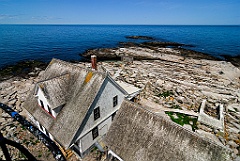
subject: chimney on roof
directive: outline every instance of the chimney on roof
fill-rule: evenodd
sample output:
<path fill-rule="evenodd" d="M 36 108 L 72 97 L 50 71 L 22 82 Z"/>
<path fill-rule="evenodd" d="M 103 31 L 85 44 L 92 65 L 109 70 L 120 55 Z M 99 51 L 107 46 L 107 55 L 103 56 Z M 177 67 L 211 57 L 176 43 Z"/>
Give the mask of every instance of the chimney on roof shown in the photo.
<path fill-rule="evenodd" d="M 92 69 L 97 70 L 97 59 L 96 55 L 91 55 L 91 59 Z"/>

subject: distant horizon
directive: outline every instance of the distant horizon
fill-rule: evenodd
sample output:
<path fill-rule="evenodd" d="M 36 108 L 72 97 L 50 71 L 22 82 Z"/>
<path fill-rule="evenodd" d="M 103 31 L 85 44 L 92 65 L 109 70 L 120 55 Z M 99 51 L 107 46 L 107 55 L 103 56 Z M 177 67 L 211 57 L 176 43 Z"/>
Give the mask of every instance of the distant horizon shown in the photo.
<path fill-rule="evenodd" d="M 80 25 L 84 25 L 101 26 L 99 25 L 104 26 L 111 26 L 109 25 L 116 26 L 122 26 L 120 25 L 125 26 L 129 25 L 132 26 L 240 26 L 240 24 L 50 24 L 52 23 L 47 24 L 41 23 L 43 24 L 38 23 L 40 24 L 22 24 L 18 23 L 20 24 L 16 24 L 12 23 L 14 24 L 0 24 L 1 25 L 74 25 L 72 26 L 77 25 L 75 26 Z"/>

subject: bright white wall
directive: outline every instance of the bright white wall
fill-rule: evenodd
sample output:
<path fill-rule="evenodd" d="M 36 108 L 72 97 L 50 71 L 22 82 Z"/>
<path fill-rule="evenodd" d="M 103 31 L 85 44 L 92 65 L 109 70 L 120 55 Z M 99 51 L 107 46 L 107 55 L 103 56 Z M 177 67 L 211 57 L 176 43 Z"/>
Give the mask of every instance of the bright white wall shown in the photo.
<path fill-rule="evenodd" d="M 95 127 L 104 120 L 109 117 L 109 116 L 120 108 L 122 101 L 123 103 L 124 97 L 125 95 L 115 87 L 112 83 L 113 82 L 108 81 L 105 88 L 102 93 L 94 108 L 100 107 L 100 118 L 94 121 L 94 116 L 93 111 L 89 118 L 83 130 L 81 135 L 88 131 L 92 128 Z M 118 95 L 118 105 L 115 107 L 113 107 L 113 97 L 115 96 Z"/>
<path fill-rule="evenodd" d="M 87 150 L 90 147 L 100 138 L 106 134 L 106 133 L 109 129 L 112 122 L 112 118 L 110 116 L 109 118 L 100 124 L 98 126 L 98 130 L 99 136 L 93 140 L 92 135 L 92 131 L 90 131 L 85 135 L 82 137 L 80 143 L 82 145 L 80 145 L 83 152 Z"/>
<path fill-rule="evenodd" d="M 40 100 L 42 100 L 44 105 L 44 108 L 48 113 L 49 111 L 48 107 L 47 109 L 47 104 L 50 108 L 50 105 L 47 100 L 42 90 L 40 89 L 42 88 L 38 88 L 37 95 L 36 95 L 38 98 L 38 103 L 40 107 L 41 105 Z M 50 109 L 53 116 L 56 117 L 56 113 L 52 110 Z"/>
<path fill-rule="evenodd" d="M 81 148 L 83 152 L 89 148 L 91 146 L 100 138 L 107 133 L 108 130 L 112 122 L 112 114 L 117 111 L 120 107 L 122 102 L 123 102 L 125 95 L 118 89 L 116 87 L 111 81 L 107 81 L 105 88 L 103 90 L 101 95 L 94 108 L 100 107 L 100 118 L 94 121 L 94 116 L 93 111 L 89 118 L 79 138 L 81 138 Z M 99 136 L 93 140 L 92 135 L 92 129 L 97 126 L 98 126 L 99 132 Z M 118 105 L 114 107 L 113 106 L 113 97 L 115 96 L 118 95 Z"/>

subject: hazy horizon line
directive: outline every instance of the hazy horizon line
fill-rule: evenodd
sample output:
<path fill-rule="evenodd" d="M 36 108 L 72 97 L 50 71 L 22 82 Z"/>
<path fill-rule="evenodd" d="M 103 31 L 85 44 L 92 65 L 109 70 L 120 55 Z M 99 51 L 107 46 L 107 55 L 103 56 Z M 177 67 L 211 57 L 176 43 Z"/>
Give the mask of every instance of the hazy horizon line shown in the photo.
<path fill-rule="evenodd" d="M 60 24 L 62 23 L 57 24 L 53 24 L 49 23 L 50 24 L 44 23 L 35 23 L 37 24 L 33 23 L 9 23 L 3 24 L 5 23 L 1 24 L 0 22 L 0 25 L 95 25 L 97 26 L 104 25 L 108 26 L 107 25 L 125 26 L 130 25 L 134 26 L 134 25 L 151 26 L 240 26 L 240 24 L 76 24 L 78 23 L 70 24 L 71 23 L 67 24 Z"/>

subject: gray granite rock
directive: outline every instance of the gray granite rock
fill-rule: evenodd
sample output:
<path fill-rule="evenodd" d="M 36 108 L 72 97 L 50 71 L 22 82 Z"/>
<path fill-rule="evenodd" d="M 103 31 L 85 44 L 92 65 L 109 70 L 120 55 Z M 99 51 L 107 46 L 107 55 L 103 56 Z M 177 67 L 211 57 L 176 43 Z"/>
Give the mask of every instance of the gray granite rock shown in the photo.
<path fill-rule="evenodd" d="M 158 86 L 162 86 L 165 82 L 164 80 L 158 79 L 156 82 L 157 87 Z"/>
<path fill-rule="evenodd" d="M 212 128 L 210 128 L 204 125 L 200 124 L 199 123 L 198 128 L 203 130 L 207 132 L 211 132 L 212 130 Z"/>
<path fill-rule="evenodd" d="M 240 161 L 240 156 L 238 156 L 232 161 Z"/>
<path fill-rule="evenodd" d="M 234 133 L 229 133 L 228 138 L 230 140 L 238 140 L 238 134 Z"/>
<path fill-rule="evenodd" d="M 226 143 L 229 145 L 231 146 L 229 147 L 237 148 L 239 145 L 233 141 L 231 139 L 230 141 Z"/>
<path fill-rule="evenodd" d="M 192 126 L 188 124 L 184 124 L 183 127 L 187 129 L 192 131 Z"/>
<path fill-rule="evenodd" d="M 11 83 L 10 83 L 6 81 L 7 82 L 1 82 L 0 84 L 0 88 L 1 90 L 5 90 L 7 88 L 11 86 Z"/>
<path fill-rule="evenodd" d="M 240 131 L 240 129 L 239 129 L 232 127 L 228 127 L 229 129 L 228 130 L 229 132 L 238 134 Z"/>

